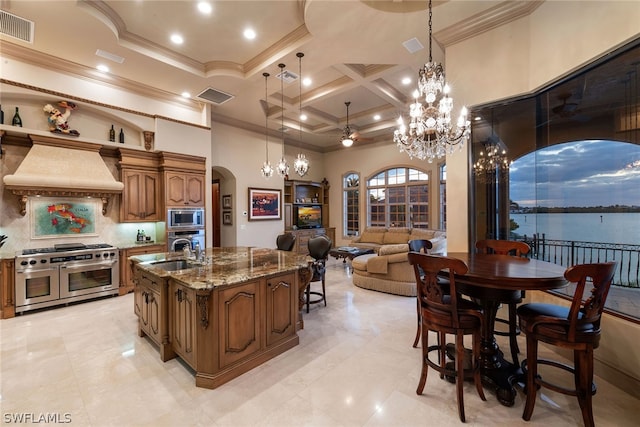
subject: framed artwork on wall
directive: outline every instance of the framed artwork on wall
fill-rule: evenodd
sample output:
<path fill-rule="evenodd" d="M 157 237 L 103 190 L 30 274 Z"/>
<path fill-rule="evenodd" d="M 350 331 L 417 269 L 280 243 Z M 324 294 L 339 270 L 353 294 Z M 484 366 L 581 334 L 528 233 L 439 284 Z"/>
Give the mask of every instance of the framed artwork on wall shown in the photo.
<path fill-rule="evenodd" d="M 46 238 L 80 236 L 96 236 L 96 212 L 100 209 L 95 202 L 82 199 L 38 198 L 30 200 L 31 208 L 31 224 L 32 238 Z"/>
<path fill-rule="evenodd" d="M 232 209 L 232 195 L 230 194 L 226 195 L 223 195 L 222 198 L 222 208 L 225 209 Z"/>
<path fill-rule="evenodd" d="M 230 211 L 223 211 L 222 216 L 222 221 L 223 225 L 232 225 L 232 212 Z"/>
<path fill-rule="evenodd" d="M 271 189 L 249 188 L 248 191 L 249 221 L 264 220 L 281 220 L 281 190 Z"/>

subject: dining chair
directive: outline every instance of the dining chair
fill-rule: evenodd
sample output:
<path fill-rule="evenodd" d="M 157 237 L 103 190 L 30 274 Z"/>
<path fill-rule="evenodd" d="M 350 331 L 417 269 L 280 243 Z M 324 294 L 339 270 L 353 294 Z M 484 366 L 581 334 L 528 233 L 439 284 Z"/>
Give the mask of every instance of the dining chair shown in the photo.
<path fill-rule="evenodd" d="M 308 248 L 309 254 L 314 260 L 311 265 L 312 271 L 312 277 L 306 289 L 306 312 L 309 313 L 310 305 L 323 302 L 325 307 L 327 306 L 326 299 L 325 282 L 326 264 L 329 252 L 332 247 L 332 240 L 324 235 L 318 235 L 308 240 Z M 322 292 L 316 291 L 311 291 L 311 283 L 320 281 L 322 286 Z M 319 297 L 312 300 L 311 297 L 313 295 Z"/>
<path fill-rule="evenodd" d="M 592 397 L 597 390 L 593 380 L 594 371 L 593 352 L 599 345 L 601 333 L 600 324 L 602 313 L 615 271 L 616 262 L 604 263 L 575 265 L 567 269 L 564 275 L 566 280 L 576 285 L 574 295 L 570 307 L 541 303 L 530 303 L 520 306 L 517 311 L 521 328 L 526 336 L 527 354 L 526 360 L 521 365 L 526 374 L 526 401 L 522 418 L 528 422 L 531 418 L 535 404 L 538 387 L 545 387 L 559 393 L 576 396 L 579 402 L 585 427 L 594 427 Z M 558 368 L 574 373 L 574 385 L 572 389 L 545 381 L 538 375 L 538 367 L 542 364 Z M 538 358 L 538 342 L 543 342 L 554 346 L 573 350 L 573 366 L 552 360 Z M 583 297 L 587 283 L 591 283 L 591 291 L 587 293 L 587 299 L 583 301 Z"/>
<path fill-rule="evenodd" d="M 276 240 L 277 250 L 292 251 L 295 245 L 296 238 L 295 234 L 288 232 L 283 233 L 277 236 Z"/>
<path fill-rule="evenodd" d="M 429 251 L 433 246 L 430 240 L 423 239 L 408 240 L 409 252 L 425 253 L 429 253 Z M 414 348 L 416 348 L 419 342 L 421 334 L 421 325 L 420 308 L 420 304 L 419 299 L 416 298 L 417 306 L 417 330 L 413 345 Z"/>
<path fill-rule="evenodd" d="M 494 321 L 508 325 L 508 331 L 494 331 L 494 335 L 505 336 L 509 337 L 511 357 L 515 366 L 519 365 L 519 361 L 518 354 L 520 353 L 517 338 L 520 334 L 516 313 L 517 305 L 521 302 L 525 295 L 525 291 L 522 291 L 520 299 L 516 301 L 511 301 L 507 302 L 508 314 L 508 319 L 496 318 Z M 525 256 L 530 252 L 530 248 L 528 244 L 522 241 L 502 240 L 485 239 L 476 242 L 476 248 L 479 253 L 488 253 L 518 256 Z"/>
<path fill-rule="evenodd" d="M 483 318 L 481 308 L 472 301 L 457 297 L 454 274 L 465 274 L 468 270 L 467 265 L 459 259 L 441 256 L 410 252 L 408 256 L 410 264 L 413 265 L 416 278 L 417 290 L 421 313 L 422 357 L 422 370 L 416 393 L 422 395 L 426 382 L 429 366 L 445 376 L 455 378 L 458 411 L 461 422 L 465 422 L 463 391 L 463 383 L 465 379 L 473 379 L 480 398 L 485 401 L 480 372 L 480 343 Z M 445 362 L 446 340 L 439 341 L 436 345 L 429 345 L 429 331 L 433 331 L 437 334 L 455 334 L 455 360 L 453 364 Z M 469 369 L 465 370 L 465 352 L 463 339 L 465 335 L 472 335 L 472 345 L 470 365 Z M 444 293 L 438 277 L 441 273 L 448 275 L 450 292 Z M 429 358 L 429 352 L 437 352 L 439 361 L 435 362 Z"/>

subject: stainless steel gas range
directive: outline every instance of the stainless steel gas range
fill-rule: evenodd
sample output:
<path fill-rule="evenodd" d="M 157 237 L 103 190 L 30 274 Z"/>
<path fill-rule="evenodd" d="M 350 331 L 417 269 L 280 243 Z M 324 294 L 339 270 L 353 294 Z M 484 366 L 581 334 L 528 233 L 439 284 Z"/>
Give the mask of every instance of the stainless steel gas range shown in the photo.
<path fill-rule="evenodd" d="M 16 254 L 15 271 L 16 301 L 16 312 L 21 312 L 104 296 L 118 294 L 119 282 L 119 258 L 118 249 L 108 244 L 90 244 L 72 243 L 54 245 L 54 247 L 25 250 Z"/>

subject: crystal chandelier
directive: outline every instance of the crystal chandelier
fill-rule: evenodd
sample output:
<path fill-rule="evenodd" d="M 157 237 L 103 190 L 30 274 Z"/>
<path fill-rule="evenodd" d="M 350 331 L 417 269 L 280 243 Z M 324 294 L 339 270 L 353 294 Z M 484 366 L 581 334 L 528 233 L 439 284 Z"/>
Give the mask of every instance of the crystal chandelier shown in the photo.
<path fill-rule="evenodd" d="M 285 64 L 281 63 L 277 65 L 281 70 L 280 74 L 281 86 L 281 122 L 282 144 L 282 150 L 281 157 L 276 167 L 277 172 L 280 177 L 285 178 L 288 176 L 289 170 L 289 166 L 285 158 L 285 141 L 284 134 L 285 130 L 284 125 L 284 78 L 283 74 L 285 66 Z"/>
<path fill-rule="evenodd" d="M 302 101 L 302 79 L 301 62 L 304 55 L 301 51 L 296 54 L 299 60 L 299 139 L 302 143 L 302 107 L 301 109 Z M 306 158 L 304 154 L 299 153 L 294 163 L 294 169 L 299 176 L 302 177 L 308 172 L 309 166 L 309 162 Z"/>
<path fill-rule="evenodd" d="M 268 144 L 268 99 L 267 78 L 269 77 L 269 73 L 264 72 L 263 75 L 265 79 L 265 109 L 266 107 L 265 116 L 265 140 L 266 158 L 261 169 L 261 173 L 264 178 L 270 178 L 273 174 L 274 170 L 269 161 Z"/>
<path fill-rule="evenodd" d="M 415 102 L 410 105 L 410 122 L 407 128 L 401 115 L 398 121 L 399 127 L 394 133 L 394 139 L 401 152 L 406 152 L 410 158 L 427 159 L 431 163 L 436 158 L 441 159 L 447 152 L 451 153 L 457 144 L 461 149 L 470 132 L 470 123 L 467 119 L 467 109 L 463 107 L 456 124 L 452 123 L 451 114 L 453 107 L 453 99 L 449 96 L 450 89 L 445 80 L 443 64 L 432 62 L 432 4 L 431 0 L 428 5 L 429 13 L 429 61 L 418 72 L 418 88 L 414 93 Z M 422 103 L 420 97 L 424 97 Z"/>
<path fill-rule="evenodd" d="M 478 161 L 473 164 L 473 172 L 476 180 L 481 183 L 494 183 L 503 180 L 507 177 L 510 167 L 510 162 L 507 156 L 505 149 L 500 147 L 500 142 L 497 137 L 493 136 L 484 142 L 485 150 L 480 152 Z"/>

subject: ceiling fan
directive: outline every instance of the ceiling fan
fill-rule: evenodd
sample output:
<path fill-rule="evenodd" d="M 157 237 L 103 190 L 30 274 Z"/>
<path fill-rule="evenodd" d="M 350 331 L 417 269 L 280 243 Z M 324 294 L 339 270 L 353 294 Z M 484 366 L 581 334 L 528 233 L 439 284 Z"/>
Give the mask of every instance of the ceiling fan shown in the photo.
<path fill-rule="evenodd" d="M 344 129 L 343 128 L 343 133 L 340 139 L 343 146 L 347 147 L 351 147 L 355 141 L 360 141 L 371 140 L 371 138 L 364 138 L 360 137 L 360 133 L 356 131 L 352 131 L 349 125 L 349 111 L 350 101 L 345 102 L 347 111 L 346 118 L 346 125 Z"/>

